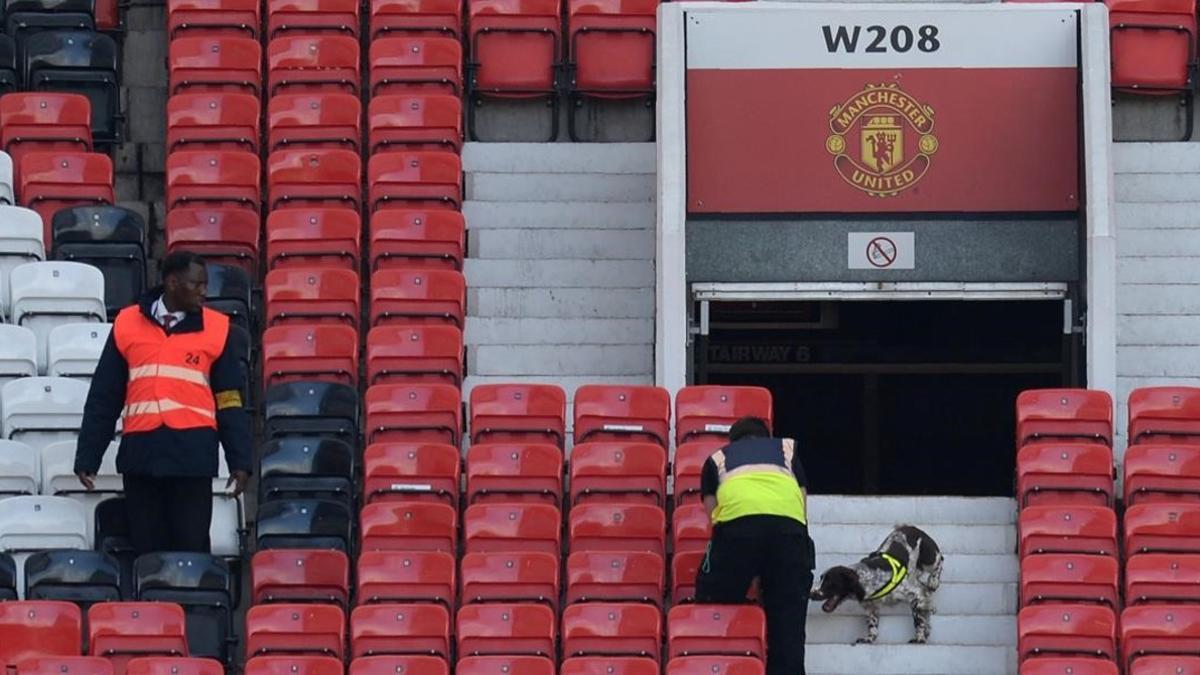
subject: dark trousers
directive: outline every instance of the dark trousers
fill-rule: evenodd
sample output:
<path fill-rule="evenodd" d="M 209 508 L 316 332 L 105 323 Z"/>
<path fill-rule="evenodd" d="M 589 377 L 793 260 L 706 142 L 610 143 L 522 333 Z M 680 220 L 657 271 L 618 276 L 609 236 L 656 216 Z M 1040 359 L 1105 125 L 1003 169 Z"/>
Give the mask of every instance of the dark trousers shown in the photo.
<path fill-rule="evenodd" d="M 212 516 L 212 479 L 201 477 L 156 477 L 125 474 L 123 480 L 131 544 L 139 555 L 154 552 L 210 552 L 210 528 Z"/>
<path fill-rule="evenodd" d="M 701 603 L 743 604 L 754 577 L 760 578 L 760 596 L 767 620 L 767 675 L 804 675 L 807 606 L 813 582 L 811 546 L 807 535 L 794 533 L 751 536 L 728 536 L 718 526 L 715 530 L 705 559 L 697 575 L 696 588 L 697 601 Z"/>

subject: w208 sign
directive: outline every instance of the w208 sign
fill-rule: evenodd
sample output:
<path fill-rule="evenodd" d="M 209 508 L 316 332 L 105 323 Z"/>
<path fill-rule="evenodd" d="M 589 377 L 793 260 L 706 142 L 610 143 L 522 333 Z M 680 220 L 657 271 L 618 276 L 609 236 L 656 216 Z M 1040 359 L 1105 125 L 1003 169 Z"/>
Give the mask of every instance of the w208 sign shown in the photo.
<path fill-rule="evenodd" d="M 733 11 L 687 12 L 687 71 L 686 84 L 688 207 L 690 213 L 1022 212 L 1065 212 L 1079 208 L 1077 13 L 1071 9 L 1018 6 L 946 6 L 930 11 L 859 5 L 835 9 L 800 6 L 749 7 Z"/>

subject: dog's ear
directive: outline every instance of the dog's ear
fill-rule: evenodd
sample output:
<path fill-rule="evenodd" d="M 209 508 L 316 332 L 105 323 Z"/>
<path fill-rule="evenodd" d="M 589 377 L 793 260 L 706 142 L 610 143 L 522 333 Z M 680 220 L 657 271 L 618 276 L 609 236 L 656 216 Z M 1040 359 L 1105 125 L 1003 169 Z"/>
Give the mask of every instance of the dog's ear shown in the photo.
<path fill-rule="evenodd" d="M 865 598 L 866 594 L 858 575 L 852 568 L 842 566 L 842 567 L 835 568 L 837 573 L 836 585 L 839 591 L 842 595 L 847 595 L 852 596 L 861 601 Z"/>

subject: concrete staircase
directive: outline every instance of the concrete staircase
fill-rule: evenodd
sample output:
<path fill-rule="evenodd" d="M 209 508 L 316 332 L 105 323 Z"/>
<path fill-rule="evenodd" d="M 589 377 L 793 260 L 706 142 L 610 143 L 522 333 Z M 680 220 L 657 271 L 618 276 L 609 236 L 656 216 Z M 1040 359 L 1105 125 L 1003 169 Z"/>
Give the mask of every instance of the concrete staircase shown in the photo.
<path fill-rule="evenodd" d="M 810 500 L 810 520 L 818 554 L 817 574 L 834 565 L 852 563 L 876 548 L 895 524 L 904 523 L 920 526 L 937 540 L 945 556 L 942 584 L 935 597 L 936 612 L 929 645 L 908 645 L 913 633 L 910 611 L 904 606 L 887 607 L 882 613 L 879 643 L 870 646 L 852 644 L 866 629 L 859 605 L 849 602 L 830 615 L 822 613 L 817 602 L 809 605 L 807 673 L 811 675 L 1001 675 L 1016 673 L 1016 626 L 1018 567 L 1016 552 L 1016 502 L 1008 499 L 813 496 Z"/>

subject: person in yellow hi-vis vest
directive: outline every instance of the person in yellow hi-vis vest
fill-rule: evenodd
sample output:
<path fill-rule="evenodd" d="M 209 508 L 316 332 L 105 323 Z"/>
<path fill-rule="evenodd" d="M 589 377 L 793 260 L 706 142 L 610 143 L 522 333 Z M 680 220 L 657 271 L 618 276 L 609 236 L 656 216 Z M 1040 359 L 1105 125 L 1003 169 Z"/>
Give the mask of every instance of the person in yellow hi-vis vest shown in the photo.
<path fill-rule="evenodd" d="M 730 443 L 713 454 L 702 467 L 701 494 L 713 524 L 712 535 L 696 581 L 696 600 L 701 603 L 737 604 L 746 602 L 746 595 L 754 579 L 759 578 L 761 602 L 767 617 L 767 675 L 804 675 L 807 608 L 815 564 L 814 547 L 808 531 L 806 505 L 806 478 L 792 439 L 772 438 L 766 422 L 749 416 L 734 423 L 729 432 Z"/>

